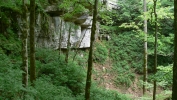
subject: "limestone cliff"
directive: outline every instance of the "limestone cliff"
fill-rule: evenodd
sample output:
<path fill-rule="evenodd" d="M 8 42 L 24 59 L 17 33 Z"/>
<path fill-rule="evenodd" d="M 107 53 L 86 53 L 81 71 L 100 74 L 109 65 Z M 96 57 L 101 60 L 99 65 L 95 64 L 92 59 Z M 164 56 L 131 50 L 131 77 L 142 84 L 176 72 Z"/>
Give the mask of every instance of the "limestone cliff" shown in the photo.
<path fill-rule="evenodd" d="M 36 46 L 39 47 L 44 47 L 49 48 L 58 49 L 61 42 L 61 48 L 67 48 L 67 42 L 69 33 L 70 33 L 70 44 L 71 48 L 89 48 L 90 46 L 91 27 L 92 23 L 92 14 L 89 12 L 92 12 L 92 5 L 88 3 L 89 4 L 84 3 L 87 1 L 81 2 L 87 9 L 86 12 L 80 14 L 80 13 L 73 16 L 71 17 L 73 18 L 65 18 L 62 16 L 66 13 L 63 9 L 59 9 L 59 7 L 57 6 L 55 1 L 51 2 L 48 2 L 51 4 L 47 6 L 44 11 L 46 13 L 36 13 L 36 25 L 35 29 L 36 39 Z M 110 0 L 107 0 L 108 4 L 107 6 L 113 8 L 116 6 L 109 6 L 112 5 L 112 2 L 110 3 Z M 18 18 L 19 24 L 21 23 L 20 18 Z M 20 31 L 19 33 L 19 37 L 21 35 Z M 69 28 L 71 28 L 70 32 L 69 32 Z M 98 30 L 97 33 L 99 32 Z M 84 0 L 80 0 L 82 1 Z"/>

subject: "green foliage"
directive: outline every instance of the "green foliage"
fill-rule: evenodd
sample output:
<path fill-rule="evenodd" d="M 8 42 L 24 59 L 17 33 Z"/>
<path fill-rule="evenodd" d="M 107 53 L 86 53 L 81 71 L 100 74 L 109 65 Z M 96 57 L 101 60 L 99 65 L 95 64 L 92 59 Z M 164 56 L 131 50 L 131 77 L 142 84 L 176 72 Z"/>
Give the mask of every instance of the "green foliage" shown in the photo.
<path fill-rule="evenodd" d="M 117 16 L 118 15 L 117 19 L 118 18 L 117 20 L 123 22 L 128 22 L 128 23 L 133 21 L 134 22 L 141 20 L 138 18 L 140 17 L 136 17 L 140 15 L 142 10 L 141 11 L 142 7 L 142 2 L 140 2 L 136 0 L 130 0 L 132 1 L 128 0 L 119 0 L 118 2 L 120 9 L 118 12 Z"/>
<path fill-rule="evenodd" d="M 105 45 L 104 47 L 104 44 L 98 43 L 94 46 L 96 47 L 94 51 L 93 58 L 94 63 L 95 62 L 102 63 L 103 64 L 106 60 L 108 56 L 108 50 Z"/>
<path fill-rule="evenodd" d="M 87 12 L 88 14 L 88 9 L 87 9 L 81 4 L 79 0 L 71 0 L 73 1 L 67 0 L 63 0 L 63 1 L 59 3 L 58 7 L 60 8 L 58 9 L 62 9 L 62 11 L 66 12 L 63 16 L 65 20 L 73 20 L 75 17 L 80 16 L 85 13 Z"/>
<path fill-rule="evenodd" d="M 13 55 L 11 56 L 15 55 L 19 55 L 21 51 L 21 45 L 19 40 L 17 40 L 15 34 L 11 31 L 13 30 L 8 29 L 8 36 L 6 37 L 2 34 L 0 34 L 0 46 L 1 52 L 2 52 L 8 55 Z"/>
<path fill-rule="evenodd" d="M 42 77 L 38 78 L 36 82 L 35 83 L 35 89 L 36 93 L 35 94 L 36 98 L 40 100 L 74 100 L 73 98 L 72 91 L 67 87 L 61 86 L 57 86 L 53 84 L 52 83 L 52 79 L 48 76 L 44 76 L 46 77 Z"/>
<path fill-rule="evenodd" d="M 18 100 L 19 98 L 20 93 L 23 88 L 21 82 L 22 72 L 19 67 L 20 65 L 19 61 L 18 61 L 14 59 L 13 60 L 9 58 L 9 57 L 4 54 L 0 54 L 0 95 L 1 93 L 0 99 L 3 100 L 7 100 L 7 98 L 13 100 L 11 99 Z"/>
<path fill-rule="evenodd" d="M 158 34 L 159 35 L 158 38 L 158 44 L 157 51 L 158 49 L 157 53 L 157 57 L 158 61 L 157 62 L 159 66 L 168 66 L 168 65 L 173 63 L 173 52 L 174 48 L 173 44 L 174 38 L 173 39 L 174 35 L 172 34 L 170 34 L 167 36 L 162 35 Z M 148 67 L 151 69 L 148 71 L 152 72 L 153 68 L 152 70 L 152 66 L 154 66 L 154 37 L 151 35 L 149 35 L 148 38 Z"/>
<path fill-rule="evenodd" d="M 167 0 L 163 0 L 165 1 L 157 1 L 157 10 L 156 8 L 157 17 L 158 31 L 161 35 L 168 36 L 169 36 L 169 34 L 173 33 L 173 1 Z M 149 29 L 148 33 L 152 34 L 152 31 L 155 31 L 153 30 L 154 26 L 154 23 L 155 19 L 153 13 L 153 0 L 149 0 L 148 3 L 148 9 L 149 9 L 147 13 L 146 12 L 147 16 L 147 19 L 149 19 L 148 29 Z"/>
<path fill-rule="evenodd" d="M 126 32 L 124 33 L 123 33 L 119 35 L 115 35 L 111 36 L 112 38 L 111 42 L 110 43 L 110 56 L 116 64 L 117 67 L 128 68 L 126 69 L 131 68 L 136 68 L 134 69 L 138 72 L 141 72 L 140 66 L 141 67 L 143 63 L 142 57 L 143 59 L 143 40 L 141 38 L 137 38 L 136 35 L 138 33 L 132 32 Z"/>
<path fill-rule="evenodd" d="M 169 66 L 158 66 L 158 70 L 156 74 L 151 76 L 150 79 L 152 80 L 156 79 L 158 83 L 158 85 L 164 88 L 170 87 L 172 84 L 172 80 L 173 80 L 172 76 L 173 74 L 172 69 L 172 65 L 167 65 Z"/>
<path fill-rule="evenodd" d="M 39 65 L 37 69 L 38 71 L 38 76 L 48 75 L 49 76 L 52 78 L 52 82 L 54 85 L 61 86 L 66 86 L 70 88 L 73 92 L 75 94 L 77 94 L 83 92 L 84 88 L 84 84 L 85 80 L 84 78 L 85 76 L 84 69 L 73 62 L 69 62 L 68 64 L 65 63 L 63 55 L 62 57 L 61 55 L 60 59 L 57 51 L 41 49 L 41 50 L 39 49 L 36 54 L 36 57 L 38 61 Z"/>
<path fill-rule="evenodd" d="M 37 11 L 43 11 L 44 13 L 44 9 L 49 5 L 48 1 L 50 0 L 36 0 L 36 4 L 38 7 Z"/>
<path fill-rule="evenodd" d="M 100 25 L 100 33 L 105 34 L 110 34 L 118 31 L 118 26 L 110 26 L 104 25 Z"/>
<path fill-rule="evenodd" d="M 0 3 L 0 7 L 3 11 L 3 8 L 11 9 L 12 11 L 21 12 L 20 8 L 19 7 L 20 4 L 21 6 L 22 2 L 21 0 L 1 0 Z M 7 4 L 7 2 L 8 2 L 8 3 Z"/>
<path fill-rule="evenodd" d="M 173 45 L 174 37 L 173 39 L 174 35 L 173 34 L 169 34 L 169 36 L 160 35 L 159 33 L 160 36 L 158 36 L 158 53 L 157 51 L 158 55 L 170 56 L 172 54 L 174 46 Z M 149 43 L 148 48 L 148 54 L 150 55 L 154 54 L 154 49 L 153 45 L 154 47 L 154 42 L 155 40 L 153 36 L 151 35 L 149 35 L 148 40 L 148 45 Z"/>
<path fill-rule="evenodd" d="M 83 69 L 86 65 L 87 67 L 88 55 L 89 54 L 87 50 L 83 51 L 81 50 L 77 50 L 73 52 L 70 52 L 70 56 L 73 60 L 74 61 L 78 63 L 78 65 L 83 67 Z"/>
<path fill-rule="evenodd" d="M 118 93 L 117 91 L 104 89 L 104 88 L 97 87 L 96 88 L 97 84 L 91 83 L 93 84 L 90 91 L 91 92 L 90 95 L 90 100 L 133 100 L 131 99 L 130 98 L 130 97 L 126 95 Z M 84 99 L 84 94 L 79 94 L 81 95 L 77 95 L 75 100 L 84 100 L 85 98 Z"/>
<path fill-rule="evenodd" d="M 131 99 L 122 94 L 120 94 L 116 91 L 111 90 L 107 90 L 99 88 L 93 87 L 91 90 L 91 100 L 131 100 Z"/>
<path fill-rule="evenodd" d="M 100 21 L 102 25 L 108 25 L 106 26 L 114 24 L 113 23 L 112 17 L 114 14 L 114 12 L 107 11 L 105 8 L 102 8 L 102 11 L 101 9 L 99 14 L 101 15 L 98 15 L 102 18 L 101 19 Z M 104 10 L 103 11 L 103 9 L 104 9 Z"/>
<path fill-rule="evenodd" d="M 37 74 L 37 79 L 35 83 L 35 87 L 31 87 L 29 83 L 29 85 L 27 89 L 23 88 L 21 82 L 22 72 L 20 68 L 21 62 L 20 64 L 21 60 L 20 58 L 19 60 L 17 56 L 13 59 L 8 56 L 4 54 L 0 54 L 0 92 L 1 94 L 0 99 L 5 100 L 22 100 L 23 95 L 22 91 L 26 91 L 25 99 L 30 100 L 37 100 L 35 99 L 42 100 L 83 100 L 84 98 L 84 93 L 83 95 L 84 90 L 85 78 L 86 71 L 75 63 L 76 62 L 70 62 L 67 64 L 65 63 L 63 54 L 59 59 L 58 52 L 59 51 L 56 51 L 48 49 L 37 49 L 36 56 L 36 63 L 38 75 Z M 120 94 L 115 91 L 106 90 L 98 88 L 94 87 L 91 91 L 91 100 L 130 100 L 129 98 L 124 95 Z"/>
<path fill-rule="evenodd" d="M 128 86 L 130 86 L 133 80 L 134 81 L 135 76 L 133 72 L 135 71 L 139 73 L 142 73 L 143 60 L 143 40 L 141 38 L 137 38 L 136 35 L 138 33 L 125 32 L 124 33 L 117 35 L 113 35 L 111 36 L 111 40 L 109 44 L 110 52 L 110 57 L 112 58 L 113 64 L 113 70 L 116 74 L 116 79 L 114 80 L 117 85 L 122 84 Z"/>
<path fill-rule="evenodd" d="M 126 71 L 129 69 L 118 68 L 114 70 L 116 70 L 116 73 L 118 73 L 118 75 L 114 81 L 116 86 L 124 85 L 129 87 L 129 85 L 130 87 L 135 78 L 135 74 L 131 71 Z"/>

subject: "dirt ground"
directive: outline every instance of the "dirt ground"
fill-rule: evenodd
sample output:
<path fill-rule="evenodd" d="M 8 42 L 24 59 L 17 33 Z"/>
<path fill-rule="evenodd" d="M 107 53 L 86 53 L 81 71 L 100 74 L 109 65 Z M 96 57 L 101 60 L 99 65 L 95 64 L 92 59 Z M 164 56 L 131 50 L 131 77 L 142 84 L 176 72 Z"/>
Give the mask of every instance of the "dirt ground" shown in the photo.
<path fill-rule="evenodd" d="M 139 77 L 141 77 L 141 76 L 137 74 L 135 75 L 135 79 L 131 86 L 129 87 L 127 87 L 123 85 L 117 86 L 115 85 L 113 80 L 114 78 L 114 74 L 115 73 L 111 72 L 111 70 L 112 64 L 111 66 L 111 61 L 107 60 L 105 64 L 98 64 L 94 63 L 93 79 L 100 85 L 98 86 L 111 90 L 115 90 L 119 92 L 120 93 L 125 94 L 129 96 L 134 100 L 152 100 L 152 97 L 153 89 L 148 89 L 146 93 L 147 98 L 142 98 L 143 96 L 143 92 L 142 87 L 138 85 L 139 81 Z M 163 98 L 167 98 L 169 95 L 168 93 L 167 95 L 165 94 L 163 95 L 162 93 L 163 91 L 164 90 L 159 87 L 157 89 L 157 95 L 160 94 L 158 95 L 162 94 L 162 96 L 165 96 L 159 99 L 156 100 L 166 100 Z"/>

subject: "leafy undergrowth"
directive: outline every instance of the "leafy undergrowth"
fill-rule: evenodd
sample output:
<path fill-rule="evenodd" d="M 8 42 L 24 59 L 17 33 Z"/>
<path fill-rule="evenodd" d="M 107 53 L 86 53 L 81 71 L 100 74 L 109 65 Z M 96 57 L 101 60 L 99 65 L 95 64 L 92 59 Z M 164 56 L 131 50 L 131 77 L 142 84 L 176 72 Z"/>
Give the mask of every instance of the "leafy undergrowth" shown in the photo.
<path fill-rule="evenodd" d="M 114 73 L 111 71 L 113 66 L 112 65 L 111 61 L 107 59 L 105 63 L 106 64 L 94 63 L 94 67 L 93 78 L 95 80 L 99 87 L 104 88 L 108 90 L 111 90 L 116 91 L 120 93 L 124 94 L 131 98 L 133 100 L 152 100 L 153 86 L 153 82 L 148 82 L 146 86 L 147 87 L 147 91 L 145 96 L 143 96 L 142 91 L 143 84 L 142 77 L 144 76 L 134 73 L 135 74 L 135 78 L 131 85 L 127 87 L 126 85 L 118 85 L 114 84 L 115 77 L 116 79 L 115 73 Z M 158 81 L 157 84 L 157 92 L 156 99 L 159 100 L 166 100 L 166 98 L 170 98 L 171 94 L 171 90 L 169 84 L 165 84 L 167 83 L 163 81 Z M 149 75 L 150 78 L 154 76 L 150 75 Z M 161 73 L 163 72 L 158 71 Z M 165 76 L 164 76 L 165 78 L 167 77 Z M 167 88 L 164 88 L 165 87 Z"/>
<path fill-rule="evenodd" d="M 22 100 L 23 95 L 24 96 L 22 91 L 26 91 L 27 94 L 25 96 L 26 100 L 80 100 L 84 100 L 84 93 L 85 83 L 86 73 L 85 68 L 81 67 L 77 60 L 73 62 L 70 58 L 68 65 L 65 63 L 64 59 L 65 55 L 61 55 L 59 59 L 58 51 L 56 51 L 48 49 L 37 49 L 36 56 L 36 64 L 37 78 L 35 82 L 35 87 L 31 87 L 29 82 L 29 85 L 27 89 L 23 88 L 21 82 L 22 72 L 20 67 L 21 65 L 21 60 L 20 53 L 18 57 L 16 53 L 15 56 L 13 53 L 7 56 L 4 52 L 0 52 L 0 100 Z M 128 97 L 124 95 L 117 92 L 118 91 L 106 90 L 107 89 L 97 87 L 95 83 L 92 85 L 91 94 L 91 100 L 130 100 Z"/>
<path fill-rule="evenodd" d="M 99 45 L 96 45 L 97 50 L 99 49 L 100 54 L 99 55 L 95 55 L 95 57 L 99 58 L 99 56 L 103 58 L 104 58 L 104 63 L 100 63 L 99 61 L 95 61 L 94 66 L 94 80 L 98 83 L 100 87 L 103 87 L 109 90 L 114 90 L 124 94 L 130 95 L 130 97 L 134 100 L 147 100 L 152 97 L 153 89 L 153 81 L 156 77 L 158 86 L 157 90 L 157 94 L 156 96 L 158 100 L 162 100 L 168 97 L 170 95 L 168 94 L 164 94 L 164 91 L 171 91 L 170 87 L 171 87 L 172 74 L 171 65 L 166 66 L 165 63 L 163 66 L 159 66 L 158 69 L 158 73 L 154 76 L 149 73 L 148 78 L 147 91 L 147 95 L 143 96 L 142 92 L 143 82 L 143 77 L 142 72 L 143 74 L 143 67 L 142 69 L 143 63 L 143 43 L 142 38 L 138 38 L 136 37 L 137 33 L 126 32 L 118 35 L 113 35 L 110 41 L 99 41 L 98 42 Z M 106 49 L 108 52 L 108 54 L 103 53 Z M 153 70 L 152 69 L 152 66 L 150 66 L 149 71 Z M 152 60 L 152 57 L 148 59 Z"/>
<path fill-rule="evenodd" d="M 56 51 L 49 49 L 38 48 L 36 54 L 37 79 L 35 83 L 35 87 L 31 87 L 29 82 L 29 86 L 27 89 L 23 88 L 21 82 L 22 72 L 20 67 L 21 65 L 20 46 L 20 42 L 10 37 L 9 40 L 1 35 L 0 37 L 4 44 L 0 43 L 0 100 L 6 100 L 4 99 L 15 100 L 21 100 L 23 96 L 23 91 L 27 91 L 26 100 L 35 100 L 36 98 L 39 100 L 84 100 L 84 92 L 86 76 L 86 69 L 87 64 L 88 52 L 82 52 L 76 56 L 75 61 L 72 60 L 74 52 L 71 52 L 70 59 L 67 65 L 64 60 L 65 56 L 63 54 L 59 57 L 58 51 Z M 95 61 L 94 79 L 93 83 L 98 82 L 98 84 L 93 84 L 91 91 L 91 100 L 130 100 L 129 96 L 130 97 L 135 100 L 147 100 L 143 98 L 147 98 L 152 96 L 152 84 L 148 84 L 149 86 L 148 93 L 147 97 L 142 97 L 142 82 L 139 80 L 142 80 L 142 76 L 138 75 L 136 72 L 137 70 L 141 70 L 139 64 L 136 66 L 137 61 L 141 63 L 141 55 L 137 55 L 140 49 L 137 51 L 134 49 L 138 45 L 134 45 L 135 47 L 126 47 L 128 48 L 117 47 L 117 45 L 122 46 L 126 46 L 120 39 L 126 40 L 125 39 L 128 38 L 120 34 L 119 39 L 109 43 L 110 49 L 107 48 L 107 44 L 103 42 L 97 45 L 94 57 Z M 165 98 L 169 96 L 168 94 L 162 97 L 164 89 L 160 89 L 158 93 L 157 98 Z M 158 72 L 156 77 L 159 77 L 160 75 L 168 70 L 168 68 Z M 171 80 L 171 71 L 170 74 L 165 77 L 163 81 L 170 80 Z M 127 40 L 130 43 L 138 43 L 135 41 Z M 166 83 L 162 83 L 160 84 L 166 87 Z M 131 34 L 128 34 L 129 37 L 135 37 Z M 121 52 L 118 57 L 116 52 Z M 131 56 L 129 56 L 125 53 L 130 53 Z M 129 52 L 129 49 L 135 52 Z M 130 61 L 131 59 L 136 61 Z M 167 87 L 171 87 L 168 84 Z M 114 44 L 115 42 L 119 44 Z M 166 82 L 171 83 L 170 81 Z"/>

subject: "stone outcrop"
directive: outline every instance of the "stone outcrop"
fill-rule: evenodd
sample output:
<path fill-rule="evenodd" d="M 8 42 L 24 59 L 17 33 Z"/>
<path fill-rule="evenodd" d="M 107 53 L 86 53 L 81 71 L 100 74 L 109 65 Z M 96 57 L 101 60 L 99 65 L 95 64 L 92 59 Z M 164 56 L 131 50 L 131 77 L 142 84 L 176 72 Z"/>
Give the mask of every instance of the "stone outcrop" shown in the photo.
<path fill-rule="evenodd" d="M 67 48 L 67 42 L 69 33 L 69 29 L 71 26 L 70 37 L 70 44 L 72 48 L 86 48 L 90 47 L 90 41 L 91 29 L 92 17 L 87 17 L 89 18 L 82 20 L 84 19 L 79 20 L 79 18 L 77 19 L 73 22 L 67 22 L 60 17 L 59 16 L 55 16 L 53 17 L 49 17 L 48 20 L 48 31 L 42 31 L 44 30 L 40 27 L 36 27 L 36 38 L 37 46 L 42 47 L 52 48 L 57 49 L 59 48 L 59 42 L 61 38 L 61 48 Z M 41 19 L 39 14 L 38 17 L 38 21 L 37 26 L 40 26 L 42 18 Z M 62 37 L 60 38 L 60 33 Z M 76 22 L 77 24 L 73 23 Z"/>
<path fill-rule="evenodd" d="M 61 48 L 67 48 L 67 42 L 69 33 L 70 33 L 70 44 L 71 48 L 89 48 L 90 46 L 91 27 L 92 23 L 92 16 L 89 15 L 88 12 L 85 13 L 79 16 L 73 16 L 72 19 L 63 19 L 62 16 L 65 12 L 61 10 L 57 7 L 53 5 L 46 7 L 45 11 L 47 14 L 47 15 L 43 13 L 38 13 L 36 16 L 36 25 L 35 29 L 36 39 L 36 47 L 43 47 L 48 48 L 59 49 L 60 42 L 61 44 Z M 19 17 L 18 21 L 20 25 L 21 22 L 21 19 Z M 71 31 L 69 32 L 69 28 L 71 28 Z M 19 36 L 21 36 L 21 34 L 19 31 Z M 61 33 L 61 38 L 60 36 Z"/>
<path fill-rule="evenodd" d="M 69 33 L 70 33 L 70 44 L 71 48 L 89 48 L 90 46 L 91 27 L 92 23 L 92 17 L 89 12 L 92 8 L 91 3 L 86 3 L 85 1 L 83 2 L 79 2 L 82 4 L 88 9 L 88 11 L 82 14 L 80 14 L 73 16 L 69 19 L 65 18 L 63 18 L 63 16 L 66 12 L 61 10 L 58 6 L 52 5 L 46 7 L 45 12 L 47 13 L 47 17 L 45 13 L 38 13 L 36 16 L 36 25 L 35 29 L 36 39 L 36 46 L 39 47 L 51 48 L 55 49 L 59 49 L 60 46 L 59 46 L 61 42 L 61 48 L 67 48 L 67 42 Z M 112 9 L 118 7 L 116 6 L 117 2 L 114 1 L 116 0 L 102 0 L 102 2 L 106 2 L 107 7 Z M 70 32 L 69 32 L 69 28 L 71 28 Z M 19 18 L 19 23 L 21 22 Z M 97 32 L 98 33 L 99 33 L 98 29 Z"/>
<path fill-rule="evenodd" d="M 119 9 L 118 5 L 118 1 L 117 3 L 118 0 L 101 0 L 102 4 L 107 6 L 105 7 L 109 10 L 115 9 Z"/>
<path fill-rule="evenodd" d="M 90 47 L 91 26 L 92 24 L 92 16 L 89 16 L 88 12 L 85 13 L 78 17 L 79 16 L 73 16 L 72 19 L 62 19 L 62 17 L 61 17 L 65 12 L 62 11 L 55 6 L 53 4 L 52 6 L 48 6 L 45 11 L 49 15 L 47 23 L 48 31 L 44 31 L 44 30 L 40 24 L 43 22 L 43 19 L 40 14 L 39 14 L 37 18 L 36 35 L 36 42 L 38 47 L 44 47 L 57 49 L 59 48 L 60 40 L 61 38 L 61 48 L 67 48 L 67 44 L 68 36 L 70 32 L 70 44 L 71 48 L 86 48 Z M 69 28 L 71 27 L 71 31 L 69 32 Z M 61 33 L 61 37 L 60 39 L 60 35 Z"/>

